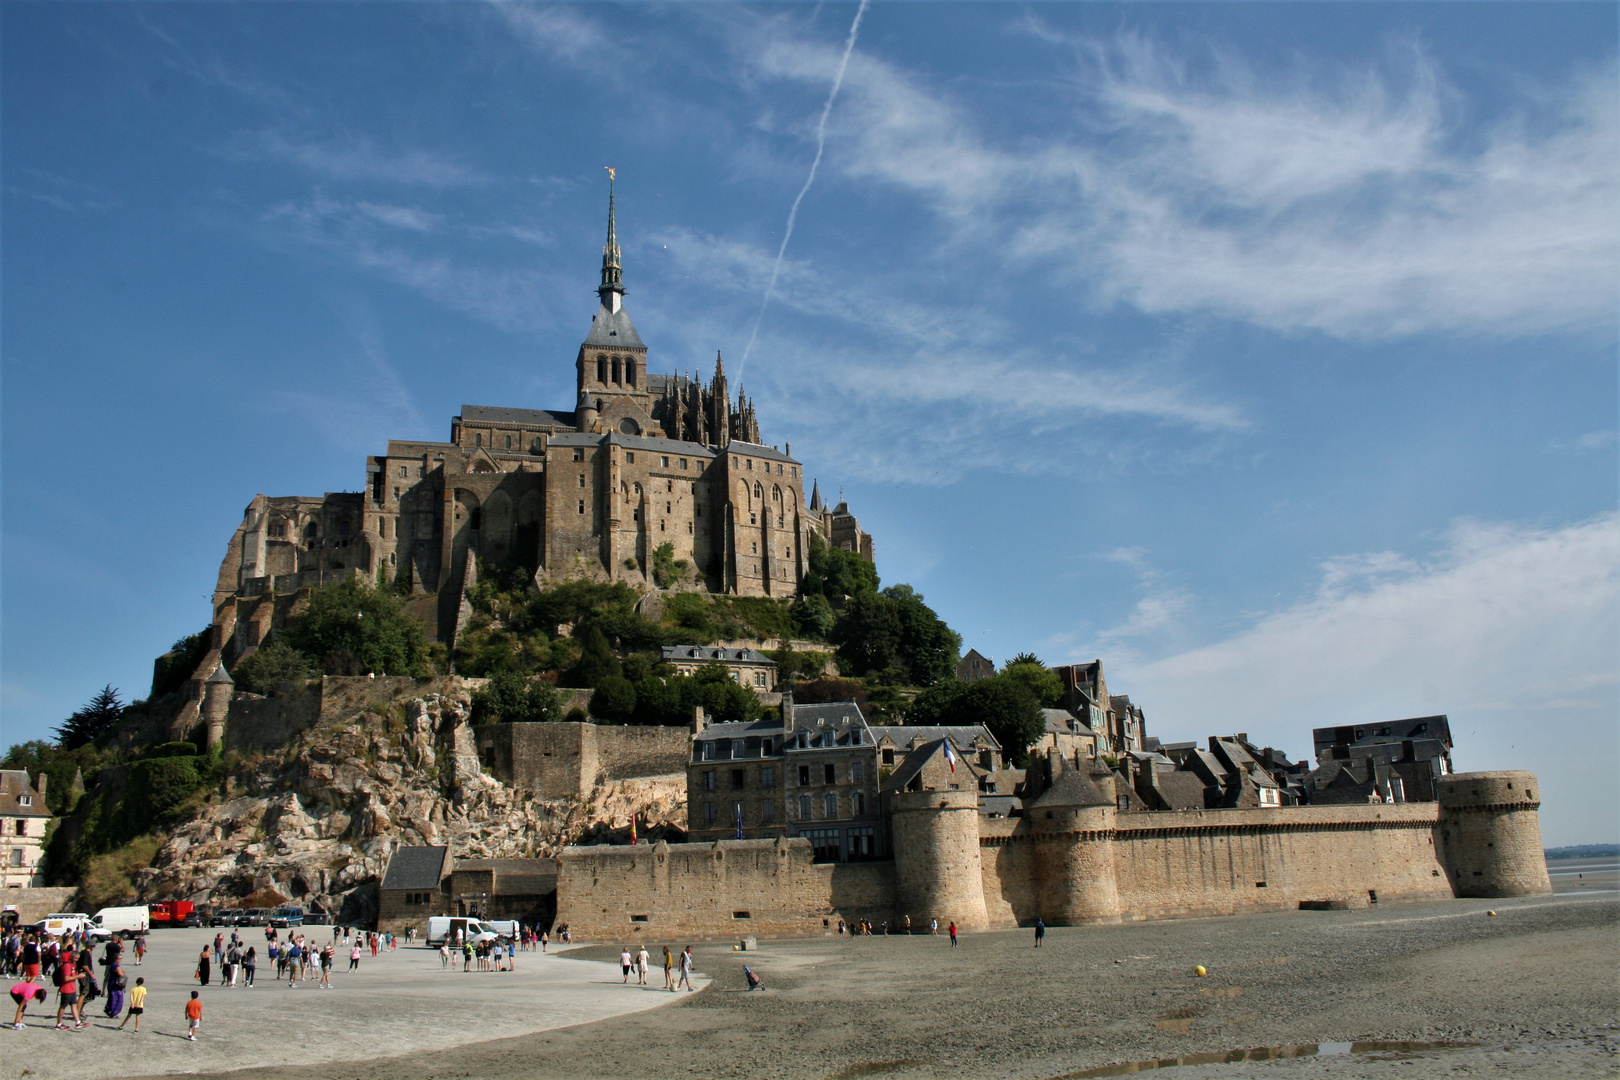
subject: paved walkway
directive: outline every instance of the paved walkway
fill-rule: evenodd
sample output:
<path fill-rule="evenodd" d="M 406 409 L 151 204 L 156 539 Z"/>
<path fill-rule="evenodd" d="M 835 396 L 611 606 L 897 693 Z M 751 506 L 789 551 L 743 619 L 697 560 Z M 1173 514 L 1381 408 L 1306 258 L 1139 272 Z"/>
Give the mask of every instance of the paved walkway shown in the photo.
<path fill-rule="evenodd" d="M 261 961 L 256 988 L 210 986 L 201 990 L 205 1011 L 199 1042 L 186 1041 L 183 1007 L 196 983 L 192 976 L 198 953 L 218 930 L 155 930 L 144 966 L 125 965 L 131 981 L 144 976 L 150 990 L 141 1032 L 121 1031 L 101 1013 L 104 997 L 86 1011 L 92 1027 L 74 1033 L 54 1030 L 55 996 L 47 1014 L 32 1006 L 23 1032 L 0 1027 L 0 1053 L 11 1076 L 27 1070 L 38 1080 L 73 1080 L 186 1072 L 210 1072 L 257 1066 L 327 1063 L 449 1048 L 633 1014 L 686 997 L 662 991 L 662 968 L 649 974 L 650 987 L 624 986 L 618 965 L 570 958 L 565 954 L 519 953 L 516 972 L 442 970 L 438 951 L 402 946 L 395 953 L 364 954 L 358 972 L 347 973 L 347 954 L 341 954 L 330 990 L 305 982 L 292 989 Z M 243 940 L 264 949 L 263 929 L 243 929 Z M 330 927 L 311 927 L 311 941 L 330 941 Z"/>

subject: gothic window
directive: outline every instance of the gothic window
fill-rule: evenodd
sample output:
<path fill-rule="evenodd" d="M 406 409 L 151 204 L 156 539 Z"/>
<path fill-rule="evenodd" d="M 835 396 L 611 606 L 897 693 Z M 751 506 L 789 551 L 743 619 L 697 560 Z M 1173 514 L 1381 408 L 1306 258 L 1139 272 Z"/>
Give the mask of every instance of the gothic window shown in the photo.
<path fill-rule="evenodd" d="M 641 486 L 638 482 L 633 484 L 633 494 L 638 496 L 642 494 Z"/>
<path fill-rule="evenodd" d="M 763 492 L 762 485 L 756 481 L 753 488 L 753 498 L 763 501 Z"/>
<path fill-rule="evenodd" d="M 780 503 L 782 499 L 782 494 L 779 486 L 773 486 L 772 498 L 774 502 Z"/>
<path fill-rule="evenodd" d="M 611 362 L 612 372 L 612 382 L 616 384 L 621 383 L 621 362 L 620 358 L 614 357 Z"/>
<path fill-rule="evenodd" d="M 513 440 L 511 435 L 507 435 L 505 438 L 505 449 L 509 450 L 512 448 L 512 444 Z"/>
<path fill-rule="evenodd" d="M 475 446 L 481 447 L 483 445 L 482 440 L 482 434 L 478 432 L 475 436 Z"/>
<path fill-rule="evenodd" d="M 597 381 L 600 383 L 606 383 L 608 379 L 608 363 L 606 355 L 600 355 L 596 358 L 597 368 Z"/>
<path fill-rule="evenodd" d="M 627 385 L 633 388 L 636 386 L 636 363 L 634 358 L 626 358 L 625 363 L 625 381 Z"/>

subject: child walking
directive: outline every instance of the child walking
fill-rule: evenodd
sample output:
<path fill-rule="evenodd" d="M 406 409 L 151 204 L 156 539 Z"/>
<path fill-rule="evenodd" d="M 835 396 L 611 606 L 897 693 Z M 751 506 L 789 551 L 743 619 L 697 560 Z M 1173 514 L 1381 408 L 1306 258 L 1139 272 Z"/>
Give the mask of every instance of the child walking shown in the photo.
<path fill-rule="evenodd" d="M 128 1007 L 122 1023 L 118 1026 L 121 1031 L 129 1022 L 132 1017 L 135 1021 L 134 1032 L 138 1032 L 140 1028 L 141 1018 L 144 1012 L 144 1004 L 148 991 L 144 984 L 144 978 L 137 978 L 128 995 Z"/>
<path fill-rule="evenodd" d="M 188 1041 L 197 1041 L 197 1034 L 199 1030 L 203 1012 L 203 1008 L 198 991 L 192 990 L 190 999 L 185 1006 L 185 1013 L 188 1023 Z"/>

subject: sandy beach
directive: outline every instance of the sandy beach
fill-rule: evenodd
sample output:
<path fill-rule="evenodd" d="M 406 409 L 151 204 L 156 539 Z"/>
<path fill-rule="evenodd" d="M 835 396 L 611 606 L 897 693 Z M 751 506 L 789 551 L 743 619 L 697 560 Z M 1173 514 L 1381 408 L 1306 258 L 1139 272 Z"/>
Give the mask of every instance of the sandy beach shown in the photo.
<path fill-rule="evenodd" d="M 320 1002 L 344 1031 L 341 1076 L 355 1080 L 617 1078 L 647 1072 L 713 1077 L 1071 1078 L 1139 1070 L 1147 1063 L 1242 1050 L 1299 1055 L 1275 1061 L 1182 1065 L 1165 1074 L 1178 1080 L 1245 1075 L 1289 1077 L 1613 1076 L 1620 1061 L 1620 903 L 1611 883 L 1595 881 L 1552 897 L 1377 907 L 1361 911 L 1293 913 L 1052 930 L 1039 951 L 1026 929 L 966 936 L 954 951 L 944 936 L 766 941 L 757 953 L 738 953 L 726 945 L 697 945 L 698 967 L 714 978 L 708 990 L 653 1008 L 506 1038 L 467 1040 L 445 1049 L 396 1025 L 377 1038 L 388 998 L 334 993 Z M 229 1058 L 172 1055 L 150 1073 L 246 1068 L 241 1080 L 277 1080 L 323 1073 L 285 1055 L 286 1020 L 233 1032 L 220 1014 L 207 1038 L 229 1041 Z M 100 1064 L 73 1076 L 127 1076 L 139 1073 L 110 1032 L 71 1036 L 75 1055 Z M 452 994 L 441 1002 L 441 1028 L 509 1013 Z M 7 1060 L 47 1076 L 23 1054 L 56 1035 L 42 1030 L 8 1046 Z M 574 956 L 615 962 L 617 945 L 592 945 Z M 764 975 L 765 991 L 745 991 L 744 962 Z M 580 994 L 622 994 L 624 987 L 581 987 Z M 170 1039 L 181 1052 L 204 1049 Z"/>

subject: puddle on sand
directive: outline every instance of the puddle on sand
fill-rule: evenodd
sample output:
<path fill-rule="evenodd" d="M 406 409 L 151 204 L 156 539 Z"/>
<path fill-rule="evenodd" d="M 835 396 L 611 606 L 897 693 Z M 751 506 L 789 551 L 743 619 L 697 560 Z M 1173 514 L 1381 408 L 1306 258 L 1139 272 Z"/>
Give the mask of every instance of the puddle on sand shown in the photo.
<path fill-rule="evenodd" d="M 1478 1044 L 1455 1042 L 1360 1041 L 1262 1047 L 1221 1052 L 1199 1053 L 1167 1058 L 1118 1063 L 1060 1075 L 1051 1080 L 1086 1080 L 1090 1078 L 1118 1076 L 1183 1066 L 1276 1060 L 1301 1057 L 1367 1054 L 1414 1054 L 1428 1051 L 1472 1048 Z"/>

